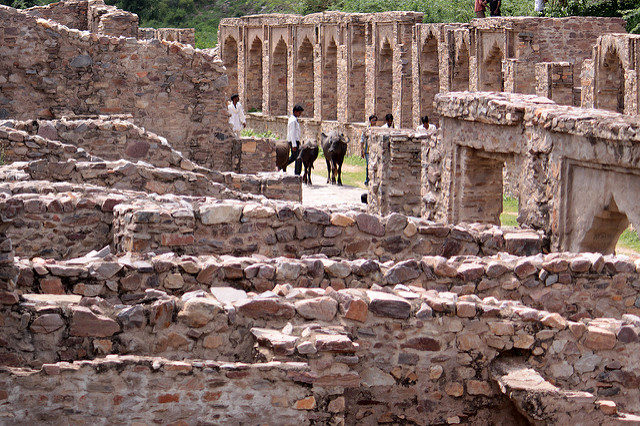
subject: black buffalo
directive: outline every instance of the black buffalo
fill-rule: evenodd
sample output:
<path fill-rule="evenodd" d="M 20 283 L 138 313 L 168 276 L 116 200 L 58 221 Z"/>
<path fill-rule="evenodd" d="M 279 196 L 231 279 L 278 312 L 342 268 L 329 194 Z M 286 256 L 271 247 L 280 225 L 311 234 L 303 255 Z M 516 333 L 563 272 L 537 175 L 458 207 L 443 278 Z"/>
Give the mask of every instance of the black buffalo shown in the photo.
<path fill-rule="evenodd" d="M 311 172 L 313 168 L 313 165 L 319 154 L 319 149 L 317 143 L 313 142 L 308 142 L 303 144 L 300 148 L 299 156 L 298 158 L 302 160 L 302 163 L 304 167 L 303 178 L 303 183 L 311 185 Z"/>
<path fill-rule="evenodd" d="M 337 184 L 342 186 L 341 173 L 342 164 L 347 151 L 347 142 L 343 134 L 333 129 L 328 135 L 322 134 L 322 147 L 327 165 L 327 183 Z"/>
<path fill-rule="evenodd" d="M 284 141 L 276 141 L 275 145 L 276 157 L 276 165 L 277 169 L 282 171 L 286 171 L 287 163 L 289 157 L 290 151 L 290 147 L 288 142 Z"/>

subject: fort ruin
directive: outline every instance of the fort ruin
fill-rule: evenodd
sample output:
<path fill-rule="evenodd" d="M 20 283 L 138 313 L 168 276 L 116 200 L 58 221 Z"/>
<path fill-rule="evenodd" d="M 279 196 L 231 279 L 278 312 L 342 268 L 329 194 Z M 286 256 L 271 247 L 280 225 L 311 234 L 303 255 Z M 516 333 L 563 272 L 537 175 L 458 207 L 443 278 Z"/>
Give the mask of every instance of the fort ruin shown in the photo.
<path fill-rule="evenodd" d="M 635 45 L 637 37 L 625 34 L 622 20 L 606 18 L 491 18 L 464 24 L 422 24 L 420 13 L 266 15 L 222 20 L 219 55 L 193 48 L 193 31 L 139 29 L 137 16 L 93 0 L 80 0 L 23 10 L 0 6 L 0 343 L 0 422 L 4 423 L 357 424 L 639 424 L 640 257 L 614 254 L 615 242 L 629 223 L 640 226 L 636 200 L 639 124 Z M 276 172 L 273 139 L 235 137 L 227 121 L 226 99 L 238 90 L 253 128 L 282 132 L 286 113 L 296 102 L 305 102 L 307 135 L 337 127 L 350 136 L 350 150 L 357 153 L 366 115 L 393 111 L 398 129 L 366 129 L 371 149 L 369 205 L 306 206 L 300 177 Z M 519 227 L 500 227 L 503 194 L 508 192 L 520 198 Z M 439 131 L 420 136 L 409 130 L 425 112 L 439 122 Z"/>

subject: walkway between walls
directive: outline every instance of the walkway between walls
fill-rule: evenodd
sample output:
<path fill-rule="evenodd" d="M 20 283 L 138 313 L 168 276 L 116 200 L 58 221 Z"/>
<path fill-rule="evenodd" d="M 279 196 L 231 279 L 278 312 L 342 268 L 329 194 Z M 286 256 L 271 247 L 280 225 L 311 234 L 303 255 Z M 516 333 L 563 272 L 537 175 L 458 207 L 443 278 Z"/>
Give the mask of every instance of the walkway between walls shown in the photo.
<path fill-rule="evenodd" d="M 323 206 L 348 205 L 365 209 L 367 205 L 361 202 L 361 195 L 367 192 L 366 189 L 346 185 L 342 186 L 333 185 L 325 183 L 327 178 L 312 172 L 312 186 L 302 184 L 302 204 L 306 206 Z M 287 174 L 293 174 L 293 164 L 287 168 Z"/>

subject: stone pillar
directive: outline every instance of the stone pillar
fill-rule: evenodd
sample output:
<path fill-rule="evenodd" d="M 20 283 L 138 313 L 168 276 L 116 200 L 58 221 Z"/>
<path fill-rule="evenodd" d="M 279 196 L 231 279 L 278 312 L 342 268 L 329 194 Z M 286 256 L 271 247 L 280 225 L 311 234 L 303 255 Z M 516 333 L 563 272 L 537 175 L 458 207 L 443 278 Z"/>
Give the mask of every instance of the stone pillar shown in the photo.
<path fill-rule="evenodd" d="M 404 47 L 401 42 L 399 25 L 395 25 L 392 43 L 393 52 L 392 69 L 392 113 L 394 117 L 394 126 L 398 128 L 402 127 L 402 97 L 404 93 L 403 86 L 403 67 L 402 60 Z"/>
<path fill-rule="evenodd" d="M 480 86 L 480 80 L 479 82 L 480 74 L 479 68 L 481 61 L 481 45 L 480 34 L 476 28 L 471 28 L 469 32 L 470 43 L 469 48 L 469 91 L 478 91 Z"/>
<path fill-rule="evenodd" d="M 322 46 L 319 42 L 317 39 L 313 47 L 314 51 L 314 114 L 313 119 L 317 121 L 321 121 L 322 107 L 322 84 L 323 74 L 322 51 Z"/>
<path fill-rule="evenodd" d="M 581 100 L 580 105 L 584 108 L 594 108 L 595 102 L 595 68 L 593 59 L 587 59 L 582 62 L 581 77 Z"/>
<path fill-rule="evenodd" d="M 422 167 L 421 163 L 422 145 L 428 142 L 431 136 L 417 136 L 412 132 L 399 132 L 380 130 L 370 132 L 370 181 L 368 197 L 368 208 L 370 213 L 385 215 L 395 212 L 413 216 L 419 216 L 421 211 L 421 179 Z"/>
<path fill-rule="evenodd" d="M 638 102 L 638 86 L 637 71 L 629 69 L 625 71 L 624 87 L 625 85 L 624 106 L 624 114 L 631 115 L 639 115 Z"/>
<path fill-rule="evenodd" d="M 239 37 L 238 46 L 237 73 L 238 86 L 237 91 L 246 113 L 248 111 L 246 95 L 246 65 L 248 62 L 246 57 L 248 50 L 246 47 L 247 41 L 247 36 L 246 27 L 240 26 L 238 29 L 238 33 Z"/>
<path fill-rule="evenodd" d="M 295 59 L 296 51 L 293 40 L 290 32 L 287 49 L 287 106 L 285 110 L 285 115 L 290 115 L 295 102 L 294 97 L 294 83 L 295 63 Z"/>
<path fill-rule="evenodd" d="M 349 87 L 349 81 L 348 76 L 349 72 L 348 67 L 349 62 L 348 51 L 348 47 L 344 44 L 338 45 L 337 58 L 337 121 L 343 123 L 348 121 L 347 111 Z M 347 31 L 341 28 L 340 31 Z"/>
<path fill-rule="evenodd" d="M 419 58 L 420 58 L 421 36 L 420 26 L 414 26 L 414 34 L 411 47 L 412 55 L 411 59 L 412 67 L 412 73 L 411 77 L 412 81 L 412 117 L 413 115 L 412 123 L 414 129 L 420 124 L 420 117 L 421 113 L 420 108 L 420 78 L 421 68 Z"/>
<path fill-rule="evenodd" d="M 375 85 L 377 66 L 377 55 L 379 48 L 379 41 L 377 36 L 375 23 L 368 23 L 367 26 L 366 35 L 365 78 L 365 84 L 366 88 L 364 96 L 365 96 L 365 115 L 368 116 L 376 112 L 376 89 Z M 381 120 L 383 117 L 379 117 Z"/>
<path fill-rule="evenodd" d="M 269 102 L 271 85 L 270 82 L 271 58 L 271 35 L 269 30 L 265 28 L 265 35 L 269 35 L 263 40 L 263 64 L 262 69 L 263 73 L 263 77 L 262 81 L 263 85 L 263 95 L 262 99 L 263 105 L 262 107 L 263 115 L 270 115 L 270 107 Z"/>

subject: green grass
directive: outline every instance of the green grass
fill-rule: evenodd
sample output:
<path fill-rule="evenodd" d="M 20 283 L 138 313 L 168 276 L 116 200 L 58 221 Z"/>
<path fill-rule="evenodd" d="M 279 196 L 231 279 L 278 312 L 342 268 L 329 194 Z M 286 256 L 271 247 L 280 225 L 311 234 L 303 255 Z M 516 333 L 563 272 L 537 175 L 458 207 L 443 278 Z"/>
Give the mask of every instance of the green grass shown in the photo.
<path fill-rule="evenodd" d="M 619 239 L 617 244 L 616 249 L 621 248 L 632 251 L 636 252 L 640 252 L 640 240 L 636 232 L 631 228 L 627 228 L 622 234 Z"/>
<path fill-rule="evenodd" d="M 364 182 L 366 174 L 365 169 L 365 160 L 358 156 L 346 156 L 343 161 L 342 182 L 345 185 L 366 189 Z M 320 150 L 318 159 L 314 164 L 313 173 L 323 177 L 326 181 L 327 175 L 327 170 L 325 158 L 321 148 Z M 346 167 L 351 170 L 346 170 L 345 165 L 350 167 Z"/>
<path fill-rule="evenodd" d="M 249 128 L 246 128 L 241 131 L 241 136 L 246 137 L 268 138 L 277 138 L 277 136 L 272 132 L 271 131 L 259 132 Z"/>

